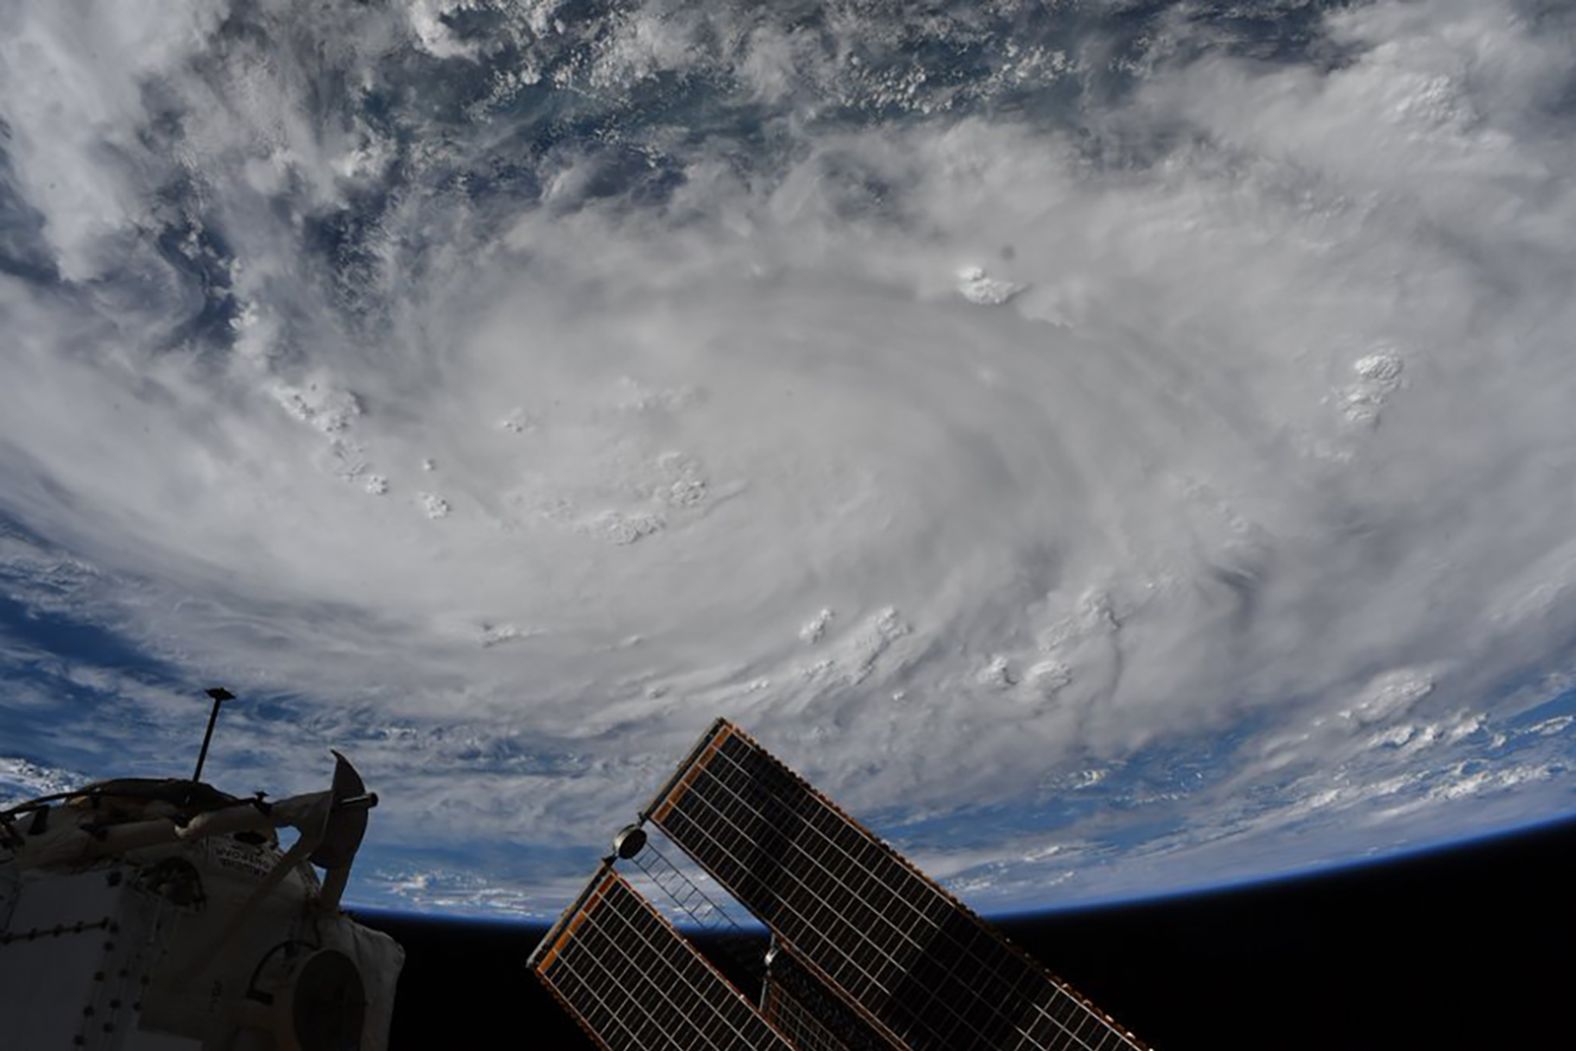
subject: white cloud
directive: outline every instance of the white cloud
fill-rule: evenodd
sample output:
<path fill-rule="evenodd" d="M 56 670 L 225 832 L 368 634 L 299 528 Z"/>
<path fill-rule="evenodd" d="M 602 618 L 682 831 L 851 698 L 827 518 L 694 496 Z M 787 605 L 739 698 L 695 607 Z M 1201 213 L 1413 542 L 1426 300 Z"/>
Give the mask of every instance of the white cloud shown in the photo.
<path fill-rule="evenodd" d="M 12 756 L 0 756 L 0 809 L 31 798 L 68 791 L 82 786 L 88 779 L 75 772 L 43 766 L 23 758 Z"/>
<path fill-rule="evenodd" d="M 7 563 L 25 602 L 81 611 L 193 673 L 294 696 L 342 730 L 370 721 L 472 727 L 481 743 L 535 736 L 580 759 L 570 773 L 469 768 L 448 737 L 366 743 L 375 764 L 426 792 L 398 820 L 443 815 L 452 836 L 574 837 L 639 794 L 714 714 L 732 714 L 852 804 L 884 812 L 1018 799 L 1050 772 L 1102 768 L 1170 743 L 1251 725 L 1263 747 L 1228 754 L 1238 788 L 1273 786 L 1308 762 L 1351 763 L 1344 785 L 1313 785 L 1285 807 L 1370 798 L 1430 742 L 1454 748 L 1450 718 L 1490 718 L 1509 683 L 1557 664 L 1576 625 L 1570 288 L 1576 279 L 1570 21 L 1505 2 L 1381 2 L 1333 12 L 1323 30 L 1341 62 L 1244 60 L 1179 15 L 1128 65 L 1145 79 L 1072 115 L 989 103 L 1108 68 L 1098 50 L 991 46 L 994 6 L 944 16 L 834 4 L 814 40 L 755 5 L 654 5 L 562 26 L 555 5 L 434 4 L 326 12 L 282 1 L 227 13 L 218 5 L 30 9 L 0 47 L 0 114 L 10 190 L 36 214 L 60 283 L 0 275 L 7 380 L 0 387 L 0 510 L 56 551 Z M 710 84 L 755 115 L 766 146 L 620 117 L 598 138 L 522 147 L 507 123 L 553 83 L 588 116 L 637 113 L 670 83 Z M 953 87 L 906 56 L 940 34 L 979 51 L 990 74 Z M 372 106 L 409 89 L 409 62 L 444 89 L 390 116 Z M 197 333 L 206 282 L 235 318 L 220 335 Z M 70 602 L 49 597 L 49 558 L 73 566 Z M 496 18 L 499 48 L 463 28 L 467 17 Z M 532 802 L 477 803 L 478 783 Z"/>

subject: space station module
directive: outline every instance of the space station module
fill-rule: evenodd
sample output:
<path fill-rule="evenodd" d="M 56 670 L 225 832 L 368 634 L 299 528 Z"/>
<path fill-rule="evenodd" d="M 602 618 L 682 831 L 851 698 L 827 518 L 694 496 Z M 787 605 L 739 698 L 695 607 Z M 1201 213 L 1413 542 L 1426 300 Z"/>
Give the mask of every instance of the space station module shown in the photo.
<path fill-rule="evenodd" d="M 355 922 L 338 905 L 375 797 L 338 753 L 332 789 L 275 801 L 232 796 L 194 779 L 124 779 L 104 781 L 0 810 L 0 1049 L 21 1051 L 385 1051 L 403 950 L 391 937 Z M 280 829 L 299 833 L 289 849 L 281 849 Z"/>

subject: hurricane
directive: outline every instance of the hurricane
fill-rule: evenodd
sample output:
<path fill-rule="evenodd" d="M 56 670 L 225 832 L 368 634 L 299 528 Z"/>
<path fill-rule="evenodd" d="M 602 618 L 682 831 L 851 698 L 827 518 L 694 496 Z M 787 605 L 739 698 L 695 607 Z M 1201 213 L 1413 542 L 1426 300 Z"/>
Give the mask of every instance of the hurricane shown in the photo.
<path fill-rule="evenodd" d="M 1576 181 L 1576 15 L 1537 1 L 887 0 L 413 0 L 407 3 L 5 2 L 0 77 L 0 796 L 20 797 L 90 776 L 183 773 L 212 682 L 235 690 L 209 768 L 234 790 L 303 791 L 324 779 L 328 744 L 350 753 L 385 800 L 349 896 L 361 904 L 547 917 L 710 721 L 732 718 L 979 908 L 999 911 L 1153 895 L 1339 864 L 1554 818 L 1576 807 Z"/>

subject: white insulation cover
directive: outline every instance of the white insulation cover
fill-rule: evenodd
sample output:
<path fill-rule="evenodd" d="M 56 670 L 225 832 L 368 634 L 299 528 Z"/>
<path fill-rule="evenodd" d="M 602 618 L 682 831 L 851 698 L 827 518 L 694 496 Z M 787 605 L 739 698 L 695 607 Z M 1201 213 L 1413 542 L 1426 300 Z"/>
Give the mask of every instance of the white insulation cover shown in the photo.
<path fill-rule="evenodd" d="M 0 944 L 0 986 L 13 1010 L 7 1012 L 8 1045 L 20 1048 L 82 1048 L 120 1051 L 137 1045 L 128 1042 L 137 1027 L 136 1006 L 141 998 L 142 980 L 161 948 L 162 902 L 131 889 L 124 870 L 117 866 L 68 875 L 26 873 L 11 881 L 17 892 Z"/>

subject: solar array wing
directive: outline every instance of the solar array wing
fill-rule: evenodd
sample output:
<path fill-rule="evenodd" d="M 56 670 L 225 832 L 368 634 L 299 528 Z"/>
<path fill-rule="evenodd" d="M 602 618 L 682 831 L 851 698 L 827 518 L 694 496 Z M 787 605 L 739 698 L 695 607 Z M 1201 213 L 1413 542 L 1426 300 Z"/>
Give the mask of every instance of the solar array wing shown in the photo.
<path fill-rule="evenodd" d="M 765 1018 L 787 1037 L 798 1051 L 889 1051 L 894 1046 L 888 1038 L 877 1033 L 857 1012 L 829 990 L 785 949 L 775 946 L 762 988 L 761 1007 Z"/>
<path fill-rule="evenodd" d="M 530 967 L 601 1048 L 612 1051 L 791 1051 L 792 1047 L 725 978 L 678 933 L 623 877 L 605 865 L 533 954 Z"/>
<path fill-rule="evenodd" d="M 796 958 L 899 1046 L 922 1051 L 1005 1049 L 1009 1051 L 1117 1051 L 1144 1047 L 1135 1037 L 1039 965 L 732 724 L 720 719 L 647 809 L 645 815 L 759 919 Z"/>
<path fill-rule="evenodd" d="M 763 990 L 762 1009 L 763 1015 L 786 1036 L 797 1051 L 849 1051 L 848 1047 L 837 1036 L 811 1009 L 768 978 Z"/>

